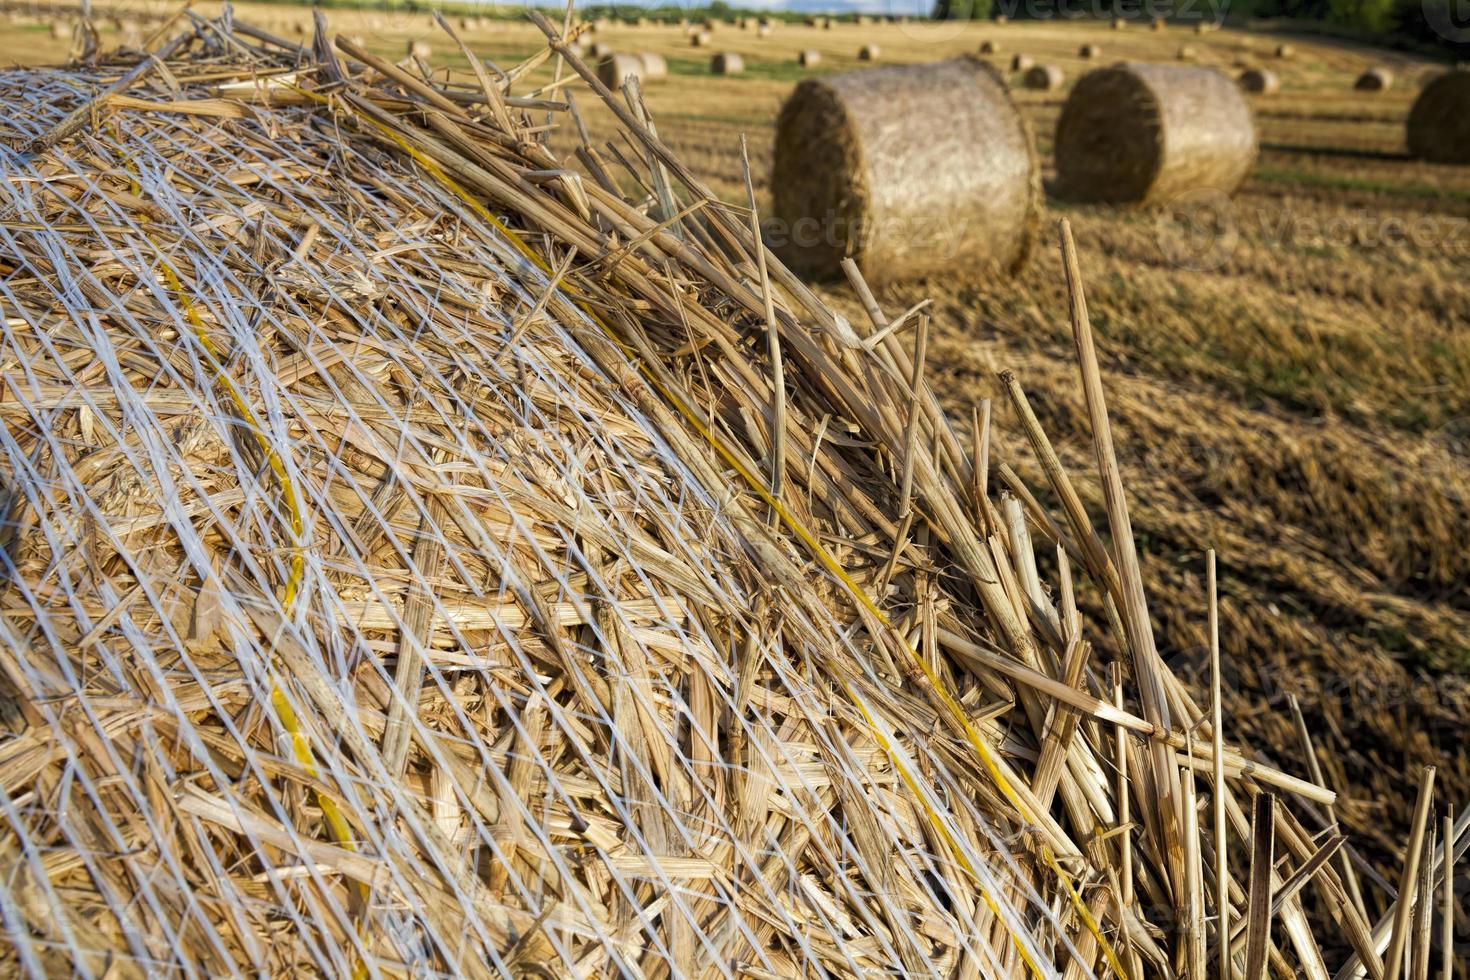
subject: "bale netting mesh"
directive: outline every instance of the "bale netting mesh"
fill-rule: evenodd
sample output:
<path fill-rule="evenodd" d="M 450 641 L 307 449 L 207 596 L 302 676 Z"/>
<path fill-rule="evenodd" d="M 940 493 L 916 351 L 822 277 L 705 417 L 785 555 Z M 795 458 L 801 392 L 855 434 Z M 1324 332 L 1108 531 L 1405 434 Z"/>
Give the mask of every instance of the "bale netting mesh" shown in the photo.
<path fill-rule="evenodd" d="M 778 250 L 795 271 L 816 278 L 836 278 L 843 258 L 852 258 L 869 281 L 892 280 L 986 264 L 1013 271 L 1025 263 L 1036 239 L 1041 194 L 1038 168 L 1030 133 L 996 70 L 975 56 L 928 64 L 885 67 L 804 81 L 798 85 L 778 115 L 771 180 L 775 213 L 782 237 Z"/>
<path fill-rule="evenodd" d="M 1411 155 L 1430 162 L 1453 164 L 1470 164 L 1470 71 L 1456 70 L 1438 75 L 1425 84 L 1412 106 L 1408 116 L 1406 129 L 1407 143 Z"/>
<path fill-rule="evenodd" d="M 861 325 L 836 314 L 760 242 L 756 212 L 729 208 L 654 134 L 636 85 L 611 92 L 548 19 L 531 11 L 548 44 L 519 64 L 428 79 L 324 30 L 302 47 L 225 16 L 184 18 L 147 58 L 0 74 L 9 115 L 0 145 L 0 418 L 0 971 L 37 976 L 853 977 L 1168 977 L 1239 935 L 1256 827 L 1277 844 L 1241 955 L 1324 976 L 1323 951 L 1348 941 L 1371 977 L 1383 974 L 1375 930 L 1351 903 L 1314 924 L 1302 903 L 1343 894 L 1319 832 L 1335 793 L 1256 759 L 1201 707 L 1158 655 L 1121 486 L 1101 527 L 1078 503 L 1053 516 L 1037 500 L 1077 501 L 1060 463 L 1030 488 L 970 424 L 953 425 L 927 381 L 919 348 L 874 299 Z M 1094 426 L 1110 431 L 1070 230 L 1061 228 L 1078 359 Z M 1225 908 L 1203 889 L 1198 791 L 1221 803 L 1214 837 L 1230 849 Z M 574 116 L 594 98 L 647 161 L 602 157 Z M 1004 376 L 1016 412 L 1035 421 L 1018 379 Z M 544 141 L 549 114 L 573 145 Z M 1055 458 L 1038 425 L 1029 450 Z M 1118 655 L 1094 652 L 1116 631 Z"/>
<path fill-rule="evenodd" d="M 1186 192 L 1205 190 L 1231 195 L 1249 174 L 1257 155 L 1256 132 L 1251 112 L 1238 87 L 1228 76 L 1214 68 L 1140 63 L 1123 63 L 1084 75 L 1073 87 L 1058 119 L 1055 144 L 1058 193 L 1067 199 L 1086 202 L 1147 203 L 1168 201 Z"/>

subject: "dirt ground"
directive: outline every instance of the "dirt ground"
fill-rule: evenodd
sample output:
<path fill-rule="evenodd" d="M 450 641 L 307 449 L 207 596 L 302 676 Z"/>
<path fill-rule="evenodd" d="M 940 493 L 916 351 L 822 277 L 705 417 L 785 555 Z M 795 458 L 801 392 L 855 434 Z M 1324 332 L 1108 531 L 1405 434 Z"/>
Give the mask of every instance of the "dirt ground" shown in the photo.
<path fill-rule="evenodd" d="M 1211 32 L 1057 21 L 1014 23 L 777 26 L 772 37 L 720 24 L 708 49 L 692 47 L 679 27 L 614 26 L 598 35 L 616 49 L 661 52 L 671 77 L 646 89 L 660 135 L 729 202 L 744 199 L 739 136 L 747 136 L 759 203 L 767 207 L 772 129 L 782 99 L 807 72 L 794 62 L 802 48 L 822 52 L 821 72 L 854 70 L 860 44 L 877 43 L 884 61 L 919 62 L 974 51 L 987 39 L 1000 44 L 991 60 L 1004 70 L 1018 51 L 1064 68 L 1070 83 L 1093 64 L 1076 57 L 1084 40 L 1102 46 L 1102 64 L 1122 59 L 1174 61 L 1188 44 L 1192 61 L 1235 73 L 1247 66 L 1269 66 L 1283 81 L 1280 94 L 1251 97 L 1262 147 L 1258 164 L 1227 215 L 1228 235 L 1182 265 L 1172 222 L 1158 213 L 1047 201 L 1042 246 L 1026 271 L 1014 280 L 963 267 L 879 291 L 890 313 L 932 299 L 931 378 L 964 428 L 980 399 L 994 398 L 997 453 L 1040 495 L 1045 482 L 1019 431 L 996 372 L 1014 369 L 1088 501 L 1102 512 L 1065 307 L 1054 220 L 1067 216 L 1076 230 L 1126 484 L 1163 655 L 1184 670 L 1200 665 L 1205 623 L 1204 552 L 1219 551 L 1232 732 L 1293 773 L 1309 771 L 1288 702 L 1296 697 L 1330 784 L 1344 793 L 1338 815 L 1374 866 L 1396 868 L 1420 765 L 1438 764 L 1440 799 L 1465 805 L 1470 775 L 1464 742 L 1470 694 L 1470 340 L 1470 169 L 1417 163 L 1405 156 L 1404 120 L 1420 83 L 1443 66 L 1345 43 L 1296 36 L 1289 59 L 1273 56 L 1282 35 L 1227 29 Z M 333 26 L 396 58 L 413 38 L 430 42 L 436 67 L 465 65 L 425 17 L 333 9 Z M 70 43 L 40 18 L 0 23 L 0 63 L 63 61 Z M 492 21 L 465 30 L 479 54 L 505 68 L 542 46 L 528 24 Z M 1050 174 L 1052 133 L 1066 90 L 1016 93 Z M 301 8 L 241 4 L 236 16 L 301 40 L 310 16 Z M 1393 68 L 1396 84 L 1383 94 L 1353 92 L 1354 77 L 1371 64 Z M 708 58 L 726 49 L 744 55 L 748 71 L 737 78 L 712 76 Z M 573 85 L 594 137 L 610 127 L 591 93 Z M 862 315 L 846 288 L 823 287 L 829 301 Z M 1384 889 L 1374 887 L 1369 907 L 1383 907 Z"/>

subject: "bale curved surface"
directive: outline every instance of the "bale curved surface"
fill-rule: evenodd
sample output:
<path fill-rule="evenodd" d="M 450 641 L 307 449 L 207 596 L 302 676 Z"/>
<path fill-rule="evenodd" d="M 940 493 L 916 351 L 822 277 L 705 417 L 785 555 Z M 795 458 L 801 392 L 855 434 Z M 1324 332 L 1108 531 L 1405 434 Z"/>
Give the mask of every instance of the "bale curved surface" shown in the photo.
<path fill-rule="evenodd" d="M 1036 239 L 1041 196 L 1039 173 L 1030 134 L 997 72 L 978 58 L 969 56 L 931 64 L 887 67 L 801 82 L 778 116 L 772 175 L 775 213 L 789 239 L 780 245 L 789 265 L 815 279 L 837 277 L 841 258 L 852 257 L 869 281 L 903 279 L 947 267 L 962 268 L 985 262 L 1013 271 L 1025 263 Z"/>
<path fill-rule="evenodd" d="M 643 81 L 655 81 L 665 79 L 668 74 L 668 67 L 665 57 L 657 52 L 645 51 L 638 54 L 643 64 Z"/>
<path fill-rule="evenodd" d="M 880 57 L 880 48 L 875 44 L 866 44 L 859 49 L 858 56 L 858 60 L 863 61 L 877 61 Z"/>
<path fill-rule="evenodd" d="M 1276 94 L 1280 88 L 1279 77 L 1272 71 L 1265 69 L 1249 69 L 1241 73 L 1237 80 L 1240 86 L 1244 91 L 1254 94 Z"/>
<path fill-rule="evenodd" d="M 1235 82 L 1213 68 L 1156 64 L 1126 63 L 1088 73 L 1075 84 L 1058 119 L 1055 146 L 1059 193 L 1072 200 L 1097 202 L 1146 203 L 1170 199 L 1185 191 L 1206 188 L 1232 194 L 1250 171 L 1258 152 L 1252 114 Z"/>
<path fill-rule="evenodd" d="M 715 54 L 711 60 L 711 71 L 715 74 L 724 75 L 741 74 L 744 70 L 744 64 L 742 56 L 734 52 L 723 52 Z"/>
<path fill-rule="evenodd" d="M 1392 87 L 1394 79 L 1393 71 L 1382 66 L 1370 68 L 1357 78 L 1353 88 L 1358 91 L 1386 91 Z"/>
<path fill-rule="evenodd" d="M 1470 164 L 1470 71 L 1461 69 L 1440 74 L 1425 85 L 1411 108 L 1407 122 L 1407 143 L 1411 155 L 1430 162 L 1457 164 Z"/>
<path fill-rule="evenodd" d="M 1033 65 L 1027 69 L 1024 78 L 1024 84 L 1027 89 L 1047 91 L 1059 89 L 1065 82 L 1065 74 L 1059 66 L 1046 64 L 1047 65 Z"/>
<path fill-rule="evenodd" d="M 627 53 L 612 53 L 604 56 L 598 63 L 597 70 L 599 80 L 610 89 L 618 89 L 629 75 L 635 77 L 642 81 L 647 77 L 647 66 L 643 58 L 637 54 Z"/>

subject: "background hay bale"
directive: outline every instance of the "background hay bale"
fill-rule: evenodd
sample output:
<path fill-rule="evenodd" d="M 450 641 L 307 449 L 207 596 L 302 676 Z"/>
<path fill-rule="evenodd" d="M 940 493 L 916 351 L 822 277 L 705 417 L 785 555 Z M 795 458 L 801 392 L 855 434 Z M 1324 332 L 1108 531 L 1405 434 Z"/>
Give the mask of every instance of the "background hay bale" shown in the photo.
<path fill-rule="evenodd" d="M 50 35 L 53 39 L 61 40 L 68 39 L 72 36 L 73 31 L 70 24 L 61 20 L 51 21 L 49 29 Z"/>
<path fill-rule="evenodd" d="M 1252 114 L 1235 82 L 1216 69 L 1157 64 L 1126 63 L 1088 73 L 1075 84 L 1057 122 L 1055 149 L 1059 193 L 1071 200 L 1140 203 L 1170 200 L 1185 191 L 1207 188 L 1232 194 L 1248 174 L 1258 153 Z"/>
<path fill-rule="evenodd" d="M 984 40 L 979 47 L 979 52 L 985 55 L 989 55 L 998 53 L 1000 49 L 998 43 L 992 40 Z"/>
<path fill-rule="evenodd" d="M 760 24 L 756 30 L 756 36 L 759 38 L 767 38 L 772 36 L 773 30 L 771 26 L 767 24 Z"/>
<path fill-rule="evenodd" d="M 841 258 L 851 256 L 869 281 L 902 279 L 946 268 L 968 268 L 980 261 L 1013 271 L 1025 263 L 1035 243 L 1041 197 L 1039 171 L 1029 132 L 997 71 L 975 56 L 928 64 L 884 67 L 800 82 L 778 116 L 771 181 L 776 216 L 790 233 L 780 249 L 795 270 L 819 279 L 837 276 Z"/>
<path fill-rule="evenodd" d="M 1385 91 L 1393 87 L 1394 75 L 1390 69 L 1380 66 L 1376 66 L 1368 69 L 1355 80 L 1354 90 L 1372 92 Z"/>
<path fill-rule="evenodd" d="M 642 81 L 656 81 L 665 79 L 668 75 L 668 69 L 666 60 L 662 54 L 650 51 L 639 52 L 638 56 L 643 64 L 643 70 Z"/>
<path fill-rule="evenodd" d="M 1292 45 L 1283 43 L 1278 45 L 1274 51 L 1274 56 L 1279 59 L 1285 59 L 1290 58 L 1294 55 L 1295 51 Z"/>
<path fill-rule="evenodd" d="M 421 39 L 412 40 L 408 43 L 406 52 L 408 57 L 423 60 L 428 60 L 432 54 L 432 47 L 428 42 Z"/>
<path fill-rule="evenodd" d="M 877 44 L 864 44 L 860 49 L 857 56 L 859 61 L 877 62 L 880 57 L 880 50 Z"/>
<path fill-rule="evenodd" d="M 711 60 L 711 70 L 714 75 L 731 75 L 743 73 L 744 69 L 744 63 L 741 55 L 734 52 L 721 52 L 714 55 Z"/>
<path fill-rule="evenodd" d="M 1197 59 L 1198 55 L 1197 49 L 1193 46 L 1188 44 L 1184 44 L 1179 47 L 1176 53 L 1176 60 L 1183 61 L 1192 61 Z"/>
<path fill-rule="evenodd" d="M 1023 53 L 1017 53 L 1012 58 L 1010 64 L 1012 72 L 1025 72 L 1032 68 L 1035 64 L 1034 59 Z"/>
<path fill-rule="evenodd" d="M 597 64 L 597 72 L 599 80 L 610 89 L 616 90 L 621 86 L 625 78 L 631 75 L 642 81 L 647 77 L 647 64 L 640 55 L 631 53 L 609 53 L 602 56 Z"/>
<path fill-rule="evenodd" d="M 994 15 L 993 22 L 997 25 L 1005 25 L 1008 21 L 1008 16 L 1002 13 Z"/>
<path fill-rule="evenodd" d="M 1034 65 L 1027 69 L 1023 80 L 1024 88 L 1042 91 L 1051 91 L 1061 88 L 1065 80 L 1065 74 L 1059 66 L 1047 64 Z"/>
<path fill-rule="evenodd" d="M 1407 143 L 1411 155 L 1430 162 L 1454 164 L 1470 164 L 1470 110 L 1470 71 L 1460 69 L 1439 75 L 1426 84 L 1412 106 L 1407 121 Z"/>
<path fill-rule="evenodd" d="M 797 60 L 800 66 L 809 68 L 818 66 L 821 61 L 821 56 L 820 52 L 814 49 L 808 49 L 801 51 L 798 55 Z"/>
<path fill-rule="evenodd" d="M 1270 70 L 1258 68 L 1252 68 L 1241 73 L 1237 80 L 1239 85 L 1244 91 L 1254 94 L 1276 94 L 1280 88 L 1280 82 L 1278 76 Z"/>
<path fill-rule="evenodd" d="M 710 45 L 712 40 L 711 36 L 707 31 L 697 30 L 690 34 L 690 43 L 692 47 L 706 47 Z"/>
<path fill-rule="evenodd" d="M 1115 31 L 1119 31 L 1123 30 L 1127 27 L 1127 23 L 1126 19 L 1120 16 L 1114 16 L 1110 23 L 1110 28 Z"/>
<path fill-rule="evenodd" d="M 1085 59 L 1098 59 L 1101 55 L 1101 51 L 1100 46 L 1090 43 L 1086 43 L 1080 46 L 1078 53 L 1079 57 Z"/>
<path fill-rule="evenodd" d="M 614 55 L 615 51 L 612 45 L 605 41 L 597 41 L 592 44 L 590 51 L 592 58 L 598 60 L 608 58 Z"/>
<path fill-rule="evenodd" d="M 1151 23 L 1151 31 L 1160 32 L 1166 29 L 1167 23 L 1165 19 L 1161 17 L 1154 17 Z"/>
<path fill-rule="evenodd" d="M 1211 29 L 1209 23 L 1201 22 L 1195 25 L 1195 33 L 1198 35 L 1204 35 Z"/>

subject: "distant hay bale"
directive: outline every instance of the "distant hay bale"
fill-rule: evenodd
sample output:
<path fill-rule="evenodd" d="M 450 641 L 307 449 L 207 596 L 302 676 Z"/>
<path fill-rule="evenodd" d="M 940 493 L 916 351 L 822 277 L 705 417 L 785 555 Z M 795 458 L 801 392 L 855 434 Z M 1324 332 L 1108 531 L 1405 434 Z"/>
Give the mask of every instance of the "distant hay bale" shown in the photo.
<path fill-rule="evenodd" d="M 1203 35 L 1207 33 L 1211 30 L 1211 25 L 1205 22 L 1196 23 L 1195 30 L 1196 35 Z"/>
<path fill-rule="evenodd" d="M 710 45 L 712 41 L 711 35 L 705 31 L 696 31 L 690 34 L 690 42 L 692 47 L 706 47 Z"/>
<path fill-rule="evenodd" d="M 743 73 L 744 69 L 744 63 L 741 55 L 734 52 L 721 52 L 714 55 L 711 61 L 711 70 L 714 75 L 731 75 Z"/>
<path fill-rule="evenodd" d="M 1039 169 L 1028 130 L 997 71 L 975 56 L 934 63 L 883 67 L 800 82 L 778 115 L 771 182 L 776 216 L 790 236 L 777 249 L 795 271 L 816 278 L 835 278 L 841 258 L 852 257 L 868 281 L 903 279 L 946 268 L 971 269 L 978 261 L 1013 271 L 1025 263 L 1036 241 L 1041 196 Z"/>
<path fill-rule="evenodd" d="M 1017 53 L 1012 58 L 1010 64 L 1012 72 L 1025 72 L 1031 69 L 1035 64 L 1035 60 L 1028 55 L 1021 53 Z"/>
<path fill-rule="evenodd" d="M 1101 50 L 1100 46 L 1090 43 L 1086 43 L 1080 46 L 1078 53 L 1079 57 L 1086 59 L 1096 59 L 1101 57 Z"/>
<path fill-rule="evenodd" d="M 1002 13 L 994 15 L 993 22 L 997 25 L 1005 25 L 1008 21 L 1008 16 Z"/>
<path fill-rule="evenodd" d="M 1177 49 L 1176 56 L 1176 60 L 1183 61 L 1191 61 L 1196 60 L 1198 56 L 1198 52 L 1196 48 L 1188 44 L 1183 44 Z"/>
<path fill-rule="evenodd" d="M 1064 83 L 1065 75 L 1062 69 L 1055 65 L 1047 64 L 1031 65 L 1025 73 L 1023 81 L 1024 87 L 1031 90 L 1050 91 L 1060 89 Z"/>
<path fill-rule="evenodd" d="M 759 27 L 774 28 L 776 22 L 774 19 L 768 16 L 760 16 L 757 22 Z"/>
<path fill-rule="evenodd" d="M 643 68 L 642 80 L 651 82 L 665 79 L 668 75 L 668 69 L 666 60 L 663 55 L 656 52 L 644 51 L 637 55 L 642 62 Z"/>
<path fill-rule="evenodd" d="M 603 41 L 596 41 L 591 46 L 590 53 L 593 59 L 604 59 L 612 56 L 615 52 L 613 47 L 610 43 Z"/>
<path fill-rule="evenodd" d="M 407 55 L 411 58 L 428 61 L 432 54 L 432 48 L 428 42 L 421 39 L 417 39 L 409 42 L 407 46 Z"/>
<path fill-rule="evenodd" d="M 626 78 L 630 75 L 642 81 L 647 75 L 647 64 L 641 56 L 631 53 L 609 53 L 602 56 L 597 64 L 597 75 L 602 84 L 613 90 L 620 88 Z"/>
<path fill-rule="evenodd" d="M 878 61 L 881 53 L 879 47 L 875 44 L 864 44 L 860 49 L 857 56 L 859 61 Z"/>
<path fill-rule="evenodd" d="M 705 18 L 699 22 L 699 28 L 707 32 L 711 32 L 715 31 L 718 25 L 718 21 L 710 18 Z"/>
<path fill-rule="evenodd" d="M 756 30 L 756 36 L 760 38 L 767 38 L 773 35 L 773 29 L 767 24 L 760 24 Z"/>
<path fill-rule="evenodd" d="M 813 16 L 805 17 L 803 22 L 805 26 L 814 28 L 819 27 L 819 18 Z"/>
<path fill-rule="evenodd" d="M 1252 68 L 1241 73 L 1237 80 L 1241 88 L 1248 93 L 1257 94 L 1276 94 L 1280 88 L 1280 82 L 1278 76 L 1270 70 L 1258 68 Z"/>
<path fill-rule="evenodd" d="M 1110 26 L 1111 30 L 1119 31 L 1124 30 L 1127 26 L 1127 22 L 1125 18 L 1116 16 L 1111 19 Z"/>
<path fill-rule="evenodd" d="M 1295 50 L 1291 44 L 1279 44 L 1274 51 L 1274 56 L 1279 59 L 1286 59 L 1294 56 Z"/>
<path fill-rule="evenodd" d="M 1124 203 L 1167 201 L 1186 191 L 1207 188 L 1230 195 L 1248 175 L 1258 152 L 1252 114 L 1235 82 L 1216 69 L 1158 64 L 1126 63 L 1088 73 L 1075 84 L 1058 120 L 1054 147 L 1060 195 L 1073 200 Z"/>
<path fill-rule="evenodd" d="M 64 21 L 57 20 L 50 23 L 50 36 L 54 39 L 61 40 L 70 39 L 73 33 L 73 29 L 71 25 Z"/>
<path fill-rule="evenodd" d="M 835 22 L 834 18 L 828 17 L 823 17 L 820 25 L 823 30 L 831 30 L 833 27 Z"/>
<path fill-rule="evenodd" d="M 1358 91 L 1368 91 L 1372 92 L 1385 91 L 1391 88 L 1394 80 L 1394 76 L 1391 70 L 1385 67 L 1375 66 L 1367 70 L 1355 80 L 1354 89 Z"/>
<path fill-rule="evenodd" d="M 998 53 L 1000 49 L 998 43 L 992 40 L 987 40 L 982 42 L 979 48 L 980 53 L 986 55 L 990 55 Z"/>
<path fill-rule="evenodd" d="M 1163 17 L 1154 17 L 1150 26 L 1152 31 L 1160 32 L 1166 29 L 1167 23 Z"/>
<path fill-rule="evenodd" d="M 812 49 L 808 49 L 800 52 L 797 59 L 800 66 L 809 68 L 818 66 L 821 61 L 821 55 L 819 51 Z"/>
<path fill-rule="evenodd" d="M 866 26 L 872 24 L 872 18 L 866 15 L 860 14 L 855 17 L 855 23 L 859 26 Z"/>
<path fill-rule="evenodd" d="M 1425 85 L 1412 106 L 1407 121 L 1407 142 L 1411 156 L 1431 162 L 1451 164 L 1470 164 L 1470 111 L 1470 71 L 1458 69 L 1434 77 Z"/>

